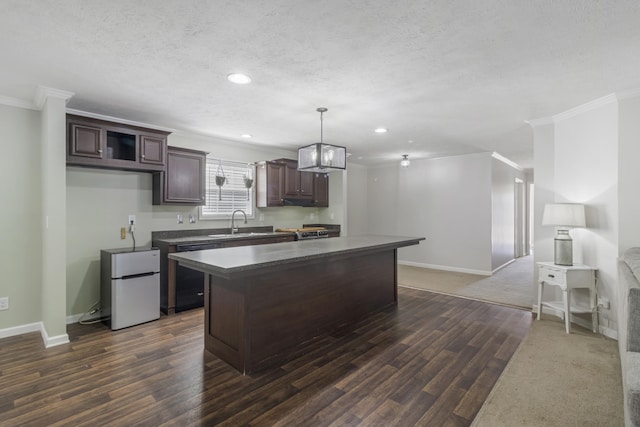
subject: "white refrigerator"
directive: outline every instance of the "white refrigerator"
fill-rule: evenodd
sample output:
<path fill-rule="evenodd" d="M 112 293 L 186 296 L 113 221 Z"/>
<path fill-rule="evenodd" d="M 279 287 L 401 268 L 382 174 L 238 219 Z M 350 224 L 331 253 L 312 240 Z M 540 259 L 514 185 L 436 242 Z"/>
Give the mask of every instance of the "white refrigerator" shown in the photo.
<path fill-rule="evenodd" d="M 138 248 L 134 250 L 128 249 L 110 249 L 101 251 L 101 298 L 100 302 L 101 316 L 104 322 L 114 330 L 120 329 L 158 319 L 160 315 L 160 253 L 158 248 Z"/>

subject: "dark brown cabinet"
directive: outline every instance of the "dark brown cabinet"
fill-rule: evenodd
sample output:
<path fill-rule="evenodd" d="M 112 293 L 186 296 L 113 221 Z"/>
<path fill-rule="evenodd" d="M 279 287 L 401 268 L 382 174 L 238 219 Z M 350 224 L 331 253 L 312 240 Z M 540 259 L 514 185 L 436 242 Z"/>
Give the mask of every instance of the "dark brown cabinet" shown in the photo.
<path fill-rule="evenodd" d="M 283 163 L 272 161 L 259 162 L 256 171 L 256 203 L 257 207 L 275 207 L 284 205 L 284 193 L 285 171 L 285 166 Z"/>
<path fill-rule="evenodd" d="M 67 165 L 94 167 L 126 170 L 155 172 L 163 170 L 166 162 L 167 139 L 168 132 L 159 131 L 112 122 L 67 114 L 67 134 L 68 146 L 66 159 Z"/>
<path fill-rule="evenodd" d="M 298 161 L 286 159 L 281 159 L 285 166 L 284 193 L 287 198 L 303 199 L 307 199 L 311 200 L 313 197 L 313 184 L 314 174 L 310 172 L 301 172 L 297 170 Z"/>
<path fill-rule="evenodd" d="M 271 160 L 258 163 L 256 175 L 256 201 L 257 207 L 297 206 L 318 207 L 329 207 L 329 193 L 328 174 L 324 173 L 303 172 L 297 171 L 297 161 L 286 159 Z"/>
<path fill-rule="evenodd" d="M 313 191 L 314 207 L 329 207 L 329 178 L 327 173 L 313 173 Z"/>
<path fill-rule="evenodd" d="M 176 147 L 168 147 L 166 154 L 166 167 L 165 171 L 154 174 L 153 181 L 153 205 L 205 205 L 206 179 L 206 152 Z"/>

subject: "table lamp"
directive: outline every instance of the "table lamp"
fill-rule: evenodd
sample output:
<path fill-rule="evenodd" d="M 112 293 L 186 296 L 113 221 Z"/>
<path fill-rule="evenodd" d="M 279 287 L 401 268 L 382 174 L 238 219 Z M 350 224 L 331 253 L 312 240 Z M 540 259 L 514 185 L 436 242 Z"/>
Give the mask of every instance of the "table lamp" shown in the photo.
<path fill-rule="evenodd" d="M 546 204 L 543 213 L 542 225 L 551 225 L 557 227 L 557 234 L 554 240 L 554 262 L 556 265 L 573 266 L 573 256 L 572 239 L 569 233 L 569 228 L 574 227 L 585 227 L 586 225 L 584 205 L 571 203 L 555 203 L 553 204 Z"/>

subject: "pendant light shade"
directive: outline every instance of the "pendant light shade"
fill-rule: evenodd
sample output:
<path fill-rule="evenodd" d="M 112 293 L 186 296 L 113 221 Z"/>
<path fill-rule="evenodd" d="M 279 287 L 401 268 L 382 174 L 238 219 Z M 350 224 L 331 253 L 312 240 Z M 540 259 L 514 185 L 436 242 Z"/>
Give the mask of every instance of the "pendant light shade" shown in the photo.
<path fill-rule="evenodd" d="M 342 170 L 346 169 L 346 147 L 328 144 L 323 143 L 323 115 L 328 109 L 320 106 L 316 111 L 320 112 L 321 132 L 320 142 L 298 148 L 298 170 L 303 171 L 327 173 L 336 170 Z"/>

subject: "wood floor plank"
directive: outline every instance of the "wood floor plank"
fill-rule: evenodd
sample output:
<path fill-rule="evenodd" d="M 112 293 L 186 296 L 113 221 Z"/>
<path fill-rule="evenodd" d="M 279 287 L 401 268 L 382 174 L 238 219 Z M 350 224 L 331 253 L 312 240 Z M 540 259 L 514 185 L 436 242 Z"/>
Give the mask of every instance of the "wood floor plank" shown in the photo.
<path fill-rule="evenodd" d="M 398 306 L 385 309 L 355 324 L 345 325 L 334 334 L 309 342 L 300 356 L 276 367 L 245 377 L 203 349 L 203 310 L 193 310 L 115 332 L 100 324 L 67 326 L 71 343 L 46 349 L 38 332 L 0 340 L 0 416 L 2 426 L 45 425 L 181 426 L 220 425 L 282 426 L 301 425 L 319 426 L 436 425 L 468 426 L 530 327 L 532 313 L 516 309 L 400 287 Z"/>

